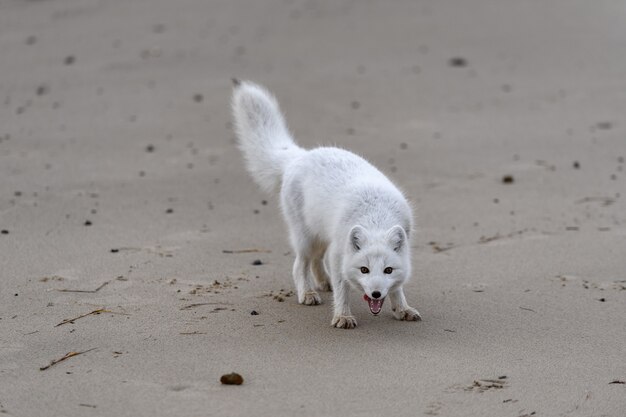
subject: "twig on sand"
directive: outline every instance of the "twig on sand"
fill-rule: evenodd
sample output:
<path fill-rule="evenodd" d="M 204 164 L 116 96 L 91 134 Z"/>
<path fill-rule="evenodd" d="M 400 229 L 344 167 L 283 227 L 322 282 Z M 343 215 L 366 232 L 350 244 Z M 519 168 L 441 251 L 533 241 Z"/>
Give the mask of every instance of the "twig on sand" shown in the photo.
<path fill-rule="evenodd" d="M 257 249 L 253 248 L 253 249 L 230 250 L 225 250 L 227 249 L 222 250 L 222 253 L 228 254 L 232 254 L 253 253 L 271 253 L 271 251 L 269 250 L 261 249 Z"/>
<path fill-rule="evenodd" d="M 498 234 L 495 235 L 487 237 L 485 236 L 481 236 L 478 242 L 478 243 L 483 244 L 488 243 L 495 240 L 502 239 L 503 237 L 502 235 Z"/>
<path fill-rule="evenodd" d="M 478 241 L 479 244 L 484 244 L 497 240 L 508 238 L 512 238 L 515 236 L 521 235 L 527 231 L 528 230 L 519 230 L 510 233 L 506 235 L 502 235 L 498 233 L 492 236 L 481 236 L 479 240 Z"/>
<path fill-rule="evenodd" d="M 182 332 L 178 333 L 181 335 L 191 335 L 206 334 L 206 332 L 194 331 L 190 332 Z"/>
<path fill-rule="evenodd" d="M 68 292 L 87 293 L 95 293 L 110 283 L 110 281 L 105 281 L 105 282 L 95 289 L 93 290 L 84 290 L 64 289 L 59 289 L 56 291 L 63 292 Z"/>
<path fill-rule="evenodd" d="M 616 200 L 612 198 L 608 197 L 585 197 L 574 202 L 577 204 L 596 202 L 601 203 L 603 207 L 604 206 L 608 206 L 614 203 L 615 203 Z"/>
<path fill-rule="evenodd" d="M 483 392 L 492 389 L 501 389 L 506 387 L 506 383 L 505 378 L 501 378 L 497 379 L 486 379 L 474 380 L 473 384 L 464 389 L 467 391 L 474 391 Z"/>
<path fill-rule="evenodd" d="M 456 245 L 449 243 L 445 246 L 436 242 L 433 241 L 428 243 L 431 247 L 434 253 L 439 253 L 447 251 L 452 249 L 456 247 Z"/>
<path fill-rule="evenodd" d="M 180 310 L 188 310 L 199 306 L 210 305 L 232 305 L 232 303 L 216 302 L 205 302 L 201 303 L 194 303 L 180 308 Z"/>
<path fill-rule="evenodd" d="M 49 365 L 42 367 L 38 368 L 42 371 L 46 370 L 55 365 L 72 357 L 80 355 L 96 349 L 97 348 L 92 348 L 87 350 L 78 352 L 74 352 L 74 351 L 68 353 L 59 359 L 52 360 Z"/>
<path fill-rule="evenodd" d="M 126 313 L 117 312 L 109 310 L 102 308 L 100 309 L 94 310 L 88 313 L 83 314 L 77 317 L 70 319 L 65 319 L 61 322 L 54 326 L 56 327 L 69 323 L 75 324 L 74 323 L 74 321 L 86 317 L 90 315 L 97 315 L 103 313 L 109 313 L 116 314 L 129 315 Z"/>

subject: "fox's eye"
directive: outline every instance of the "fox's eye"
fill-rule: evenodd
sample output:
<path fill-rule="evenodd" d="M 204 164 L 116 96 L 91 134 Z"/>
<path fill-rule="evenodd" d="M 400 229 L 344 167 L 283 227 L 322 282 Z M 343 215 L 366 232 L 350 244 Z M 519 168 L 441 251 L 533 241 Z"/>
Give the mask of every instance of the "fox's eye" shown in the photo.
<path fill-rule="evenodd" d="M 362 274 L 368 274 L 370 272 L 368 268 L 366 267 L 361 267 L 360 270 Z"/>
<path fill-rule="evenodd" d="M 393 272 L 393 268 L 389 267 L 387 267 L 384 269 L 384 273 L 387 274 L 391 274 Z"/>

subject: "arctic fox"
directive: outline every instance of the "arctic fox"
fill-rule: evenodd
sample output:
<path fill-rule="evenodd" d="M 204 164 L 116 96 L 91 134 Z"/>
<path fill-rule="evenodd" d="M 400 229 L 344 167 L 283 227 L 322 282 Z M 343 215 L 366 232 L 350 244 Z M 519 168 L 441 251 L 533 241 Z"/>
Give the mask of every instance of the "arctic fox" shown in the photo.
<path fill-rule="evenodd" d="M 273 95 L 257 84 L 233 80 L 235 86 L 232 99 L 232 108 L 238 142 L 252 178 L 267 192 L 279 192 L 282 211 L 289 230 L 290 239 L 295 255 L 293 274 L 299 304 L 316 305 L 322 302 L 317 290 L 332 290 L 334 297 L 334 315 L 330 324 L 338 328 L 352 329 L 358 324 L 350 310 L 348 295 L 350 286 L 360 291 L 373 314 L 379 314 L 388 295 L 395 319 L 412 321 L 421 320 L 419 312 L 407 304 L 402 286 L 408 280 L 411 270 L 409 237 L 412 226 L 411 208 L 402 194 L 386 176 L 362 158 L 348 151 L 332 147 L 321 147 L 307 151 L 296 144 L 289 133 L 277 102 Z"/>

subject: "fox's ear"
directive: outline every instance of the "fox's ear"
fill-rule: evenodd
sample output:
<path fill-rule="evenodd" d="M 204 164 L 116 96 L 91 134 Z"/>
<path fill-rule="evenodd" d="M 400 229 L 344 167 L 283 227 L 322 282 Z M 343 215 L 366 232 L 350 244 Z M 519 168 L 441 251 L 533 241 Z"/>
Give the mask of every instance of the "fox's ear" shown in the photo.
<path fill-rule="evenodd" d="M 356 252 L 360 250 L 364 246 L 367 241 L 367 233 L 366 229 L 359 225 L 356 225 L 350 230 L 349 235 L 349 244 L 352 249 Z"/>
<path fill-rule="evenodd" d="M 388 244 L 392 247 L 395 252 L 400 252 L 405 248 L 407 240 L 407 235 L 404 229 L 401 226 L 397 225 L 391 228 L 387 233 L 387 240 Z"/>

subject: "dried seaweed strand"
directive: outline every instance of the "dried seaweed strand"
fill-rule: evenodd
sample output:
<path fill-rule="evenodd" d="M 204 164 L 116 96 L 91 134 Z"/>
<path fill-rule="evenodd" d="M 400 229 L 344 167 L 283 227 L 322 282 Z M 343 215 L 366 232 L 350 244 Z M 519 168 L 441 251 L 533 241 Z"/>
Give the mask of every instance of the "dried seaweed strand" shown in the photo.
<path fill-rule="evenodd" d="M 188 310 L 199 306 L 210 305 L 232 305 L 232 303 L 216 302 L 205 302 L 201 303 L 196 303 L 185 306 L 179 309 L 182 310 Z"/>
<path fill-rule="evenodd" d="M 72 323 L 77 320 L 85 317 L 91 315 L 96 315 L 102 313 L 113 313 L 115 312 L 102 308 L 81 315 L 77 317 L 70 319 L 65 319 L 61 322 L 54 326 L 57 327 L 68 323 Z"/>
<path fill-rule="evenodd" d="M 97 348 L 92 348 L 87 350 L 78 352 L 74 352 L 74 351 L 68 353 L 62 357 L 58 359 L 52 360 L 49 365 L 42 367 L 38 368 L 42 371 L 46 370 L 55 365 L 72 357 L 80 355 L 96 349 Z"/>
<path fill-rule="evenodd" d="M 84 290 L 64 289 L 59 289 L 56 291 L 63 292 L 68 292 L 87 293 L 95 293 L 97 292 L 105 286 L 109 284 L 110 282 L 111 281 L 106 281 L 94 290 Z"/>
<path fill-rule="evenodd" d="M 258 249 L 243 249 L 239 250 L 222 250 L 223 253 L 228 254 L 233 254 L 252 253 L 271 253 L 271 251 L 270 250 Z"/>

